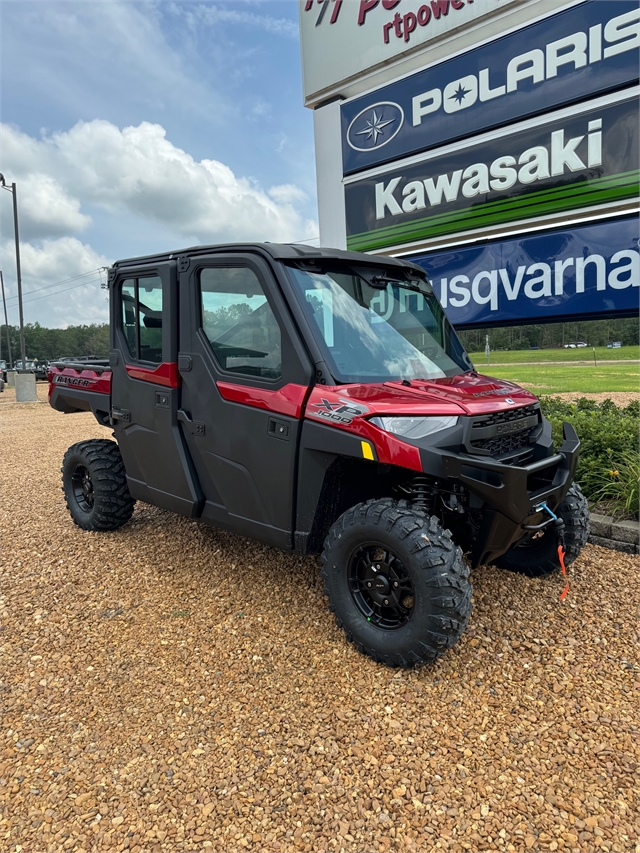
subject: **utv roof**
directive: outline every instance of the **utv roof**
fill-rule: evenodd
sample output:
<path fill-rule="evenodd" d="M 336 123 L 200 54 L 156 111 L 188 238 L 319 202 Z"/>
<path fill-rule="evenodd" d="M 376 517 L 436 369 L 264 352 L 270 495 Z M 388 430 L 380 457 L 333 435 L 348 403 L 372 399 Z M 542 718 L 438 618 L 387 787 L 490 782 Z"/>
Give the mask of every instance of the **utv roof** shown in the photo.
<path fill-rule="evenodd" d="M 359 264 L 368 263 L 414 270 L 424 275 L 424 270 L 419 266 L 406 260 L 370 255 L 331 248 L 314 247 L 304 244 L 266 243 L 232 243 L 228 244 L 195 246 L 172 252 L 122 259 L 115 262 L 112 267 L 143 265 L 175 259 L 185 256 L 194 256 L 226 253 L 258 251 L 268 255 L 277 260 L 315 260 L 319 259 L 336 260 Z"/>

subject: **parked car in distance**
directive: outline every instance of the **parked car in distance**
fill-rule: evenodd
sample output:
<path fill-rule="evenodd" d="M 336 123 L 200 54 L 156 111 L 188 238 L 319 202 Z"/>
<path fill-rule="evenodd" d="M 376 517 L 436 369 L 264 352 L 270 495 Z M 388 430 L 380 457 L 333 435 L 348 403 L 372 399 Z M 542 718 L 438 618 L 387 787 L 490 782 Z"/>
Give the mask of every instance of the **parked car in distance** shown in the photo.
<path fill-rule="evenodd" d="M 32 373 L 36 376 L 36 380 L 47 381 L 48 361 L 39 361 L 36 359 L 27 359 L 25 361 L 26 366 L 25 370 Z M 18 359 L 14 364 L 14 370 L 21 371 L 23 370 L 22 363 L 22 359 Z"/>

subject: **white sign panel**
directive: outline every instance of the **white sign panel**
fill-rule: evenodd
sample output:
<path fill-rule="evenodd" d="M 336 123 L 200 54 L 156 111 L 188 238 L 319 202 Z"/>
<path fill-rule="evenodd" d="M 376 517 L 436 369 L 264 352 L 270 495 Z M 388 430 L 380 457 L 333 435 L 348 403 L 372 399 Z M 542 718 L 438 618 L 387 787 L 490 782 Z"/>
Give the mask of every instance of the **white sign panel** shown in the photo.
<path fill-rule="evenodd" d="M 304 92 L 306 105 L 312 105 L 330 88 L 396 59 L 479 19 L 523 0 L 420 0 L 299 0 Z"/>

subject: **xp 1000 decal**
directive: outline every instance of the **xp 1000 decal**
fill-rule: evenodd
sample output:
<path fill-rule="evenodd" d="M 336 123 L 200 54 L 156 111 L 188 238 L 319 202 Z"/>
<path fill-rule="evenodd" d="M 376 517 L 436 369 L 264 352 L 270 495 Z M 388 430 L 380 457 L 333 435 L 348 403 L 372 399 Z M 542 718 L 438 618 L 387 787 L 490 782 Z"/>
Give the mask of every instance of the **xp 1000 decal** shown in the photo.
<path fill-rule="evenodd" d="M 339 399 L 331 401 L 323 397 L 319 403 L 311 403 L 307 410 L 307 415 L 331 422 L 337 423 L 343 425 L 348 425 L 352 423 L 354 417 L 365 414 L 370 410 L 365 405 L 351 401 Z"/>
<path fill-rule="evenodd" d="M 448 153 L 432 155 L 417 163 L 391 168 L 383 173 L 345 184 L 347 248 L 358 251 L 367 251 L 410 243 L 421 239 L 535 217 L 637 197 L 640 153 L 637 91 L 634 95 L 616 103 L 594 107 L 587 104 L 583 112 L 560 119 L 543 119 L 533 128 L 500 135 L 490 141 L 457 147 Z"/>

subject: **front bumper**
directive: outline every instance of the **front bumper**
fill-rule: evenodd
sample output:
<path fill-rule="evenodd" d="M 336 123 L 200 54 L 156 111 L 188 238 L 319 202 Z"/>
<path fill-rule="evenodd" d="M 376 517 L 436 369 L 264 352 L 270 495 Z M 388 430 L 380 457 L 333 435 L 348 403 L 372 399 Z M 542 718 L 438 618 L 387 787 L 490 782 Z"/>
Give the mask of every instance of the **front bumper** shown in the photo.
<path fill-rule="evenodd" d="M 439 452 L 443 475 L 448 480 L 459 482 L 483 503 L 482 523 L 471 553 L 471 559 L 474 566 L 490 562 L 500 556 L 532 530 L 543 529 L 552 518 L 539 507 L 544 503 L 554 511 L 563 500 L 574 479 L 579 456 L 580 442 L 574 428 L 568 423 L 563 424 L 564 441 L 557 453 L 529 464 L 520 466 L 501 463 L 486 457 L 463 453 L 451 453 L 444 449 Z"/>

